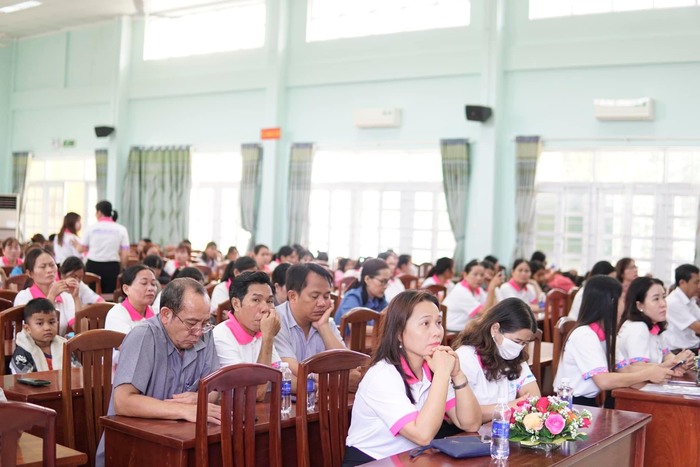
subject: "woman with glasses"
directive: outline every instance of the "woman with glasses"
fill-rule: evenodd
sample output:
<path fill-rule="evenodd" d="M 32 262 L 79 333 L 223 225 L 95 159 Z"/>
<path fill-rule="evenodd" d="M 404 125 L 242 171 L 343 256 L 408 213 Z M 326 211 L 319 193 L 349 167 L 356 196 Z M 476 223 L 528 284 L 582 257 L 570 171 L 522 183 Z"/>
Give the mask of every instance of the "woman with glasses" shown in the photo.
<path fill-rule="evenodd" d="M 384 260 L 378 259 L 372 259 L 366 261 L 363 266 L 359 282 L 356 282 L 354 286 L 346 292 L 336 313 L 333 319 L 338 323 L 340 323 L 342 316 L 354 308 L 359 307 L 365 307 L 380 312 L 389 305 L 385 297 L 385 292 L 391 278 L 391 272 L 389 266 Z"/>

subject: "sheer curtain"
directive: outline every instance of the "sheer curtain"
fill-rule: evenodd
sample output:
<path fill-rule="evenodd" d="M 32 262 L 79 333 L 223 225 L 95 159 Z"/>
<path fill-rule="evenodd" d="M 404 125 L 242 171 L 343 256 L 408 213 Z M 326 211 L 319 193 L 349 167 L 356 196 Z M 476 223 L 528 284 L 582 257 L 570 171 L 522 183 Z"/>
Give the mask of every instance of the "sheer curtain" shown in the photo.
<path fill-rule="evenodd" d="M 535 179 L 537 164 L 541 150 L 541 141 L 539 136 L 517 136 L 516 141 L 516 194 L 515 198 L 516 208 L 516 244 L 513 259 L 523 257 L 529 257 L 528 248 L 530 247 L 532 230 L 535 217 Z"/>
<path fill-rule="evenodd" d="M 147 236 L 160 244 L 176 243 L 187 237 L 189 217 L 189 203 L 191 183 L 191 152 L 189 147 L 132 147 L 129 155 L 126 179 L 124 185 L 123 205 L 124 209 L 124 223 L 134 241 Z"/>
<path fill-rule="evenodd" d="M 98 200 L 105 200 L 107 197 L 107 177 L 108 155 L 108 149 L 97 149 L 95 153 L 96 181 L 97 196 Z"/>
<path fill-rule="evenodd" d="M 448 214 L 456 243 L 453 258 L 459 269 L 465 262 L 466 226 L 468 199 L 469 169 L 469 144 L 467 139 L 443 139 L 440 143 L 441 154 L 442 158 L 443 184 Z"/>
<path fill-rule="evenodd" d="M 256 243 L 255 236 L 257 227 L 258 215 L 260 200 L 260 190 L 261 166 L 263 150 L 261 144 L 243 144 L 241 147 L 242 163 L 242 171 L 240 191 L 241 227 L 252 234 L 246 251 L 251 251 Z"/>
<path fill-rule="evenodd" d="M 12 154 L 13 167 L 12 188 L 12 192 L 18 194 L 18 219 L 23 219 L 26 201 L 24 196 L 26 187 L 27 176 L 31 165 L 31 161 L 32 155 L 28 152 L 16 152 Z M 23 222 L 20 222 L 18 228 L 18 236 L 20 240 L 24 239 L 24 233 L 22 229 Z"/>
<path fill-rule="evenodd" d="M 311 187 L 311 176 L 315 149 L 313 143 L 293 143 L 291 148 L 289 172 L 288 197 L 287 205 L 288 219 L 288 244 L 297 243 L 308 246 L 308 216 Z"/>

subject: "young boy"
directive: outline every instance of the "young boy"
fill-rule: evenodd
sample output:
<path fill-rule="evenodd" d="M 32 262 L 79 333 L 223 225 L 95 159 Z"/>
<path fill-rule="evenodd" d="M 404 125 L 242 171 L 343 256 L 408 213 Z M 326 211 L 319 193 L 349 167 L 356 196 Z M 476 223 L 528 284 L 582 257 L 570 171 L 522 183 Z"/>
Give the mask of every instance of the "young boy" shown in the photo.
<path fill-rule="evenodd" d="M 29 301 L 25 306 L 23 331 L 16 336 L 16 347 L 10 363 L 10 369 L 13 374 L 21 374 L 33 372 L 60 369 L 62 365 L 63 345 L 66 339 L 57 335 L 59 319 L 53 303 L 45 298 L 37 298 Z"/>

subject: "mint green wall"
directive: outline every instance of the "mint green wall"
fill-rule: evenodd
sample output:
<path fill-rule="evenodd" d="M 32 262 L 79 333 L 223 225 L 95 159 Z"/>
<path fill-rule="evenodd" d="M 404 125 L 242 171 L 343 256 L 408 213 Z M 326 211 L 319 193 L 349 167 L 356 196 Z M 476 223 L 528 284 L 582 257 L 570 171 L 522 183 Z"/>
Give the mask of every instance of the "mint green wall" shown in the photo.
<path fill-rule="evenodd" d="M 227 148 L 258 140 L 260 127 L 283 126 L 283 140 L 267 146 L 259 239 L 278 247 L 285 239 L 284 207 L 289 144 L 294 141 L 313 141 L 324 147 L 436 145 L 441 137 L 468 137 L 472 143 L 472 183 L 470 194 L 467 253 L 469 257 L 493 253 L 509 259 L 514 241 L 514 137 L 523 134 L 538 134 L 546 138 L 638 136 L 664 138 L 696 137 L 700 128 L 696 114 L 700 98 L 700 7 L 528 21 L 526 0 L 473 0 L 470 27 L 310 43 L 305 43 L 306 4 L 300 0 L 268 0 L 269 11 L 281 17 L 268 19 L 270 41 L 263 49 L 147 62 L 142 61 L 143 26 L 142 20 L 116 20 L 59 33 L 21 40 L 12 46 L 0 50 L 0 169 L 0 191 L 9 191 L 11 150 L 49 151 L 52 138 L 76 139 L 77 149 L 90 151 L 109 143 L 113 185 L 110 192 L 119 205 L 121 190 L 119 180 L 131 145 L 191 144 L 204 148 Z M 654 97 L 657 117 L 653 122 L 598 122 L 592 115 L 592 98 L 619 98 Z M 352 110 L 366 107 L 395 107 L 403 109 L 403 125 L 397 129 L 361 130 L 352 125 Z M 463 105 L 498 101 L 494 128 L 464 120 Z M 97 124 L 115 124 L 119 137 L 112 142 L 95 138 L 91 128 Z M 503 9 L 504 24 L 494 29 L 493 5 Z M 573 141 L 570 146 L 593 144 Z"/>

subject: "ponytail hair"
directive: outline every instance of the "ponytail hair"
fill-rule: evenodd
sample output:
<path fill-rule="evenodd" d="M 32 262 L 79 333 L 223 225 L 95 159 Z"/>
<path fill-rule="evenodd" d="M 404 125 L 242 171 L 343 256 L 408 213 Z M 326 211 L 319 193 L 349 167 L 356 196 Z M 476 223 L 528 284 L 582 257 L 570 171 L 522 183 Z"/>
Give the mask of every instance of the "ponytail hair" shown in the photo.
<path fill-rule="evenodd" d="M 106 200 L 102 200 L 96 204 L 96 210 L 102 214 L 103 216 L 110 217 L 113 221 L 117 221 L 118 217 L 118 212 L 113 209 L 111 202 Z"/>

